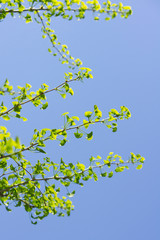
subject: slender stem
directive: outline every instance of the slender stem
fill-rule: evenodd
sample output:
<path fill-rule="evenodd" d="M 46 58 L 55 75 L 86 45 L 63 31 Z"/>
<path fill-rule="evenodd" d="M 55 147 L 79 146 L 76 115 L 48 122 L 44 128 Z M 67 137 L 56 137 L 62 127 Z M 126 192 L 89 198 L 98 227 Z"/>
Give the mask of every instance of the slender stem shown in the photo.
<path fill-rule="evenodd" d="M 36 11 L 37 14 L 41 22 L 44 29 L 45 29 L 45 33 L 46 33 L 53 47 L 54 48 L 55 48 L 58 53 L 59 53 L 62 58 L 66 60 L 66 61 L 72 65 L 72 61 L 71 63 L 68 58 L 64 57 L 60 50 L 59 50 L 53 42 L 51 37 L 48 31 L 47 30 L 42 17 L 40 15 L 38 11 Z"/>
<path fill-rule="evenodd" d="M 19 173 L 17 172 L 23 169 L 21 166 L 21 168 L 11 172 L 4 173 L 0 175 L 0 178 L 4 176 L 6 176 L 12 174 Z M 32 167 L 28 167 L 26 168 L 30 168 Z"/>
<path fill-rule="evenodd" d="M 31 173 L 19 163 L 15 160 L 12 158 L 15 163 L 20 167 L 22 167 L 23 170 L 28 173 L 31 178 L 32 181 L 34 179 Z M 38 190 L 41 194 L 43 196 L 44 196 L 40 188 L 35 184 L 34 184 Z"/>
<path fill-rule="evenodd" d="M 62 129 L 57 132 L 56 131 L 56 135 L 58 135 L 64 132 L 64 131 L 68 131 L 81 128 L 82 127 L 89 124 L 90 126 L 90 124 L 103 123 L 107 120 L 109 119 L 107 118 L 105 119 L 100 120 L 96 121 L 93 121 L 81 124 L 77 126 L 71 127 L 66 129 Z M 6 155 L 2 155 L 1 154 L 0 159 L 7 158 L 9 157 L 10 158 L 15 155 L 19 153 L 21 153 L 25 151 L 29 150 L 33 147 L 37 146 L 38 145 L 37 141 L 36 143 L 31 143 L 31 145 L 18 151 L 11 154 Z M 42 140 L 45 141 L 46 141 L 50 139 L 50 136 L 49 136 L 44 139 Z"/>
<path fill-rule="evenodd" d="M 39 97 L 44 94 L 50 93 L 50 92 L 58 90 L 58 88 L 59 88 L 66 84 L 67 83 L 74 81 L 75 81 L 80 77 L 75 77 L 77 78 L 66 81 L 62 83 L 56 87 L 52 89 L 45 91 L 39 94 L 34 97 L 33 98 L 21 103 L 20 103 L 15 106 L 21 106 L 28 103 L 33 101 Z M 4 112 L 0 114 L 0 117 L 4 115 L 9 113 L 14 110 L 14 107 L 11 108 Z"/>
<path fill-rule="evenodd" d="M 4 10 L 6 9 L 2 9 L 1 8 L 0 13 L 20 13 L 27 12 L 42 11 L 47 11 L 51 12 L 49 11 L 55 8 L 49 9 L 42 6 L 38 8 L 31 8 L 33 7 L 23 9 L 23 10 L 14 9 Z M 105 10 L 105 13 L 109 13 L 107 14 L 111 13 L 116 12 L 120 14 L 124 13 L 126 11 L 122 12 L 124 11 L 112 10 Z M 63 10 L 65 11 L 78 12 L 81 10 L 79 9 L 75 9 L 71 8 L 71 9 L 64 8 Z M 99 11 L 99 10 L 97 11 L 91 8 L 86 9 L 84 11 L 100 12 Z"/>
<path fill-rule="evenodd" d="M 26 205 L 27 205 L 31 208 L 36 208 L 36 206 L 30 204 L 26 201 L 20 198 L 16 201 L 21 201 L 22 202 Z"/>
<path fill-rule="evenodd" d="M 33 178 L 29 180 L 23 182 L 12 186 L 9 186 L 8 188 L 0 190 L 0 193 L 7 192 L 11 189 L 14 188 L 18 187 L 19 186 L 25 185 L 29 182 L 33 182 L 37 181 L 37 182 L 41 181 L 56 180 L 64 180 L 69 179 L 69 180 L 73 178 L 75 175 L 75 173 L 70 176 L 58 176 L 56 175 L 51 177 L 41 178 Z M 79 174 L 83 174 L 89 170 L 90 169 L 96 169 L 100 168 L 99 169 L 103 167 L 109 165 L 106 163 L 102 163 L 104 164 L 94 166 L 90 166 L 84 170 L 82 171 L 77 172 L 76 175 L 77 173 Z M 128 160 L 128 161 L 122 163 L 118 162 L 110 162 L 111 165 L 118 165 L 116 166 L 127 164 L 131 161 Z"/>

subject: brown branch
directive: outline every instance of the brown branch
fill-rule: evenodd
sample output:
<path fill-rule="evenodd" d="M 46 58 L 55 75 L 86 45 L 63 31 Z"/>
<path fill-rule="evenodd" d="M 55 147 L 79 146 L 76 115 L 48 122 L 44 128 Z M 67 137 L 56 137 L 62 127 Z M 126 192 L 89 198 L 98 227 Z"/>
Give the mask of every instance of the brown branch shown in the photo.
<path fill-rule="evenodd" d="M 22 167 L 23 170 L 28 173 L 32 180 L 34 179 L 31 173 L 19 163 L 15 160 L 12 158 L 16 164 L 20 167 Z M 34 184 L 40 193 L 41 193 L 42 197 L 44 196 L 40 188 L 35 184 Z"/>
<path fill-rule="evenodd" d="M 37 95 L 31 99 L 28 100 L 24 102 L 17 104 L 16 106 L 21 106 L 28 103 L 33 101 L 39 97 L 44 94 L 50 93 L 50 92 L 58 90 L 58 88 L 59 88 L 66 84 L 67 83 L 74 81 L 75 81 L 80 77 L 77 77 L 77 78 L 66 81 L 62 83 L 56 87 L 54 88 L 43 92 L 38 95 Z M 6 111 L 0 114 L 0 117 L 11 112 L 12 111 L 13 111 L 15 106 L 13 107 Z"/>
<path fill-rule="evenodd" d="M 90 121 L 86 123 L 81 124 L 77 126 L 71 127 L 67 129 L 64 128 L 57 132 L 55 133 L 58 135 L 64 132 L 65 131 L 67 131 L 81 128 L 82 127 L 89 124 L 89 125 L 92 124 L 100 123 L 104 123 L 108 118 L 104 119 L 96 121 Z M 6 158 L 10 158 L 15 155 L 25 151 L 29 150 L 33 147 L 37 146 L 38 145 L 37 141 L 36 143 L 33 143 L 29 146 L 18 151 L 11 154 L 6 155 L 2 155 L 1 154 L 0 159 Z M 50 136 L 46 137 L 43 141 L 46 141 L 50 139 Z"/>
<path fill-rule="evenodd" d="M 0 10 L 0 13 L 21 13 L 25 12 L 44 11 L 50 11 L 54 8 L 48 9 L 49 8 L 45 8 L 42 6 L 38 8 L 32 8 L 32 7 L 24 9 L 25 10 L 11 9 L 7 10 L 3 9 Z M 114 10 L 105 10 L 104 14 L 105 13 L 107 13 L 107 14 L 115 12 L 121 14 L 122 14 L 127 11 L 120 11 L 116 10 L 112 9 Z M 82 10 L 80 9 L 72 9 L 74 8 L 70 9 L 65 8 L 62 10 L 67 11 L 75 12 L 79 12 Z M 97 11 L 91 8 L 86 9 L 83 11 L 87 11 L 98 12 L 103 9 L 101 9 Z"/>
<path fill-rule="evenodd" d="M 27 205 L 31 208 L 36 208 L 36 206 L 32 205 L 24 200 L 20 198 L 18 199 L 17 200 L 17 201 L 21 201 L 22 202 L 26 205 Z"/>
<path fill-rule="evenodd" d="M 51 37 L 49 33 L 46 29 L 46 27 L 44 23 L 43 19 L 40 15 L 38 11 L 36 11 L 37 14 L 40 19 L 41 22 L 44 29 L 45 29 L 45 33 L 46 33 L 53 47 L 54 48 L 55 48 L 58 53 L 59 53 L 62 58 L 66 60 L 66 61 L 72 65 L 72 61 L 71 63 L 68 58 L 64 57 L 60 50 L 59 50 L 53 42 Z"/>
<path fill-rule="evenodd" d="M 10 191 L 10 189 L 25 185 L 29 182 L 31 181 L 32 182 L 37 181 L 37 182 L 41 181 L 56 180 L 64 180 L 69 179 L 69 180 L 74 177 L 76 173 L 75 173 L 70 176 L 58 176 L 56 175 L 51 177 L 41 178 L 34 178 L 24 182 L 11 186 L 8 187 L 8 188 L 0 190 L 0 194 L 4 192 L 6 192 Z M 82 171 L 76 172 L 79 174 L 83 174 L 89 170 L 92 169 L 99 169 L 103 168 L 103 167 L 108 165 L 108 163 L 103 163 L 103 164 L 95 166 L 90 166 L 84 170 Z M 128 161 L 122 163 L 118 162 L 110 162 L 110 165 L 117 165 L 117 166 L 126 164 L 130 163 L 129 159 Z"/>
<path fill-rule="evenodd" d="M 9 174 L 19 173 L 17 172 L 23 169 L 24 168 L 21 168 L 14 171 L 5 173 L 4 173 L 0 175 L 0 178 L 4 176 L 11 175 Z M 32 167 L 28 167 L 26 168 L 30 168 Z"/>

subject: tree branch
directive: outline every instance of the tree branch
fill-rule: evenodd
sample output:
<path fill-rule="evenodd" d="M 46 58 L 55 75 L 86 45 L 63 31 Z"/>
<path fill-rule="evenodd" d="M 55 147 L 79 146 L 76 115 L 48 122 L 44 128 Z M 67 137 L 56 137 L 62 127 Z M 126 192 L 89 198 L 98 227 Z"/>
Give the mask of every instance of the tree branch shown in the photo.
<path fill-rule="evenodd" d="M 68 58 L 64 57 L 60 50 L 59 50 L 53 42 L 51 37 L 48 31 L 49 30 L 47 30 L 42 17 L 40 15 L 38 11 L 36 11 L 37 14 L 41 22 L 46 34 L 47 34 L 48 37 L 53 47 L 54 48 L 55 48 L 58 53 L 59 53 L 62 58 L 66 60 L 66 61 L 72 65 L 72 61 L 71 63 Z"/>
<path fill-rule="evenodd" d="M 7 10 L 3 9 L 0 10 L 0 13 L 21 13 L 26 12 L 43 11 L 47 11 L 51 12 L 49 11 L 53 9 L 46 8 L 42 6 L 38 8 L 31 8 L 33 7 L 27 8 L 23 9 L 25 10 L 11 9 Z M 115 12 L 120 14 L 124 13 L 123 11 L 113 10 L 107 10 L 103 13 L 107 13 L 107 14 Z M 78 9 L 74 9 L 72 8 L 70 9 L 64 8 L 63 10 L 65 11 L 74 12 L 79 12 L 82 10 Z M 91 8 L 89 8 L 84 10 L 85 11 L 100 12 L 100 10 L 97 11 Z"/>
<path fill-rule="evenodd" d="M 31 99 L 28 100 L 24 102 L 17 104 L 16 106 L 21 106 L 28 103 L 33 101 L 42 95 L 49 93 L 53 91 L 59 90 L 57 89 L 59 88 L 66 84 L 67 83 L 74 81 L 75 81 L 80 77 L 75 77 L 77 78 L 66 81 L 62 83 L 56 87 L 54 88 L 43 92 L 38 95 L 37 95 Z M 6 111 L 2 113 L 0 113 L 0 117 L 11 112 L 12 111 L 13 111 L 15 106 L 13 107 Z"/>
<path fill-rule="evenodd" d="M 60 130 L 57 132 L 55 133 L 58 135 L 64 132 L 64 131 L 68 131 L 81 128 L 82 127 L 89 124 L 90 126 L 90 124 L 103 123 L 107 120 L 109 119 L 107 118 L 105 119 L 104 119 L 96 121 L 90 121 L 86 123 L 81 124 L 77 126 L 71 127 L 67 129 L 68 128 L 64 129 L 66 128 Z M 6 158 L 10 158 L 15 155 L 31 149 L 31 148 L 39 145 L 39 143 L 35 142 L 37 143 L 33 143 L 29 146 L 18 151 L 11 154 L 6 155 L 2 155 L 1 154 L 0 159 Z M 49 136 L 44 139 L 42 140 L 45 141 L 46 141 L 50 139 L 50 136 Z"/>
<path fill-rule="evenodd" d="M 88 171 L 88 170 L 93 169 L 99 169 L 103 168 L 103 167 L 108 165 L 108 163 L 102 163 L 104 164 L 94 166 L 90 166 L 84 170 L 82 171 L 80 171 L 71 175 L 72 176 L 58 176 L 56 175 L 51 177 L 41 178 L 33 178 L 29 180 L 23 182 L 12 186 L 9 186 L 9 187 L 5 189 L 1 189 L 0 192 L 2 194 L 4 193 L 2 192 L 6 192 L 10 191 L 10 189 L 25 185 L 29 182 L 33 182 L 37 181 L 37 182 L 41 181 L 56 180 L 64 180 L 69 179 L 69 180 L 75 176 L 76 174 L 80 174 L 81 175 Z M 120 162 L 110 162 L 110 165 L 115 165 L 119 166 L 120 165 L 124 165 L 130 163 L 129 159 L 128 161 L 122 163 Z"/>

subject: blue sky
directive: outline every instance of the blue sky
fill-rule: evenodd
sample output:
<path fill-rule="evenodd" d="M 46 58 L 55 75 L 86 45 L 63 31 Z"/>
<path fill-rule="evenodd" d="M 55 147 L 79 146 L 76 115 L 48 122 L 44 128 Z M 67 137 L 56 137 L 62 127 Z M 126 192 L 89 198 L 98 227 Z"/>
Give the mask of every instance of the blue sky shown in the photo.
<path fill-rule="evenodd" d="M 92 21 L 92 15 L 88 15 L 84 20 L 78 22 L 74 20 L 69 22 L 58 18 L 53 20 L 53 27 L 62 42 L 67 44 L 73 56 L 78 57 L 82 60 L 85 66 L 90 67 L 93 71 L 94 80 L 87 80 L 83 83 L 72 84 L 75 93 L 74 97 L 68 96 L 65 100 L 55 93 L 48 95 L 49 105 L 47 110 L 41 111 L 30 105 L 24 107 L 23 115 L 28 117 L 28 121 L 24 123 L 15 119 L 4 123 L 11 132 L 13 136 L 19 135 L 26 145 L 30 140 L 34 128 L 40 129 L 46 127 L 53 128 L 62 126 L 63 122 L 61 114 L 67 111 L 72 115 L 77 115 L 82 118 L 85 111 L 91 110 L 96 103 L 105 116 L 111 108 L 118 108 L 123 105 L 131 109 L 132 119 L 119 122 L 117 132 L 113 133 L 102 126 L 94 127 L 94 139 L 90 141 L 83 140 L 79 141 L 70 137 L 70 142 L 62 148 L 55 143 L 48 143 L 48 154 L 57 162 L 62 156 L 65 161 L 82 162 L 87 165 L 89 157 L 99 155 L 104 158 L 112 151 L 120 155 L 126 160 L 130 152 L 139 153 L 147 159 L 142 170 L 138 171 L 133 167 L 128 171 L 114 175 L 112 179 L 105 179 L 99 178 L 98 182 L 89 181 L 84 188 L 76 187 L 76 194 L 73 200 L 75 208 L 70 217 L 60 218 L 51 215 L 36 226 L 30 224 L 30 219 L 23 209 L 15 209 L 10 214 L 2 208 L 0 220 L 1 228 L 1 237 L 7 240 L 24 238 L 23 240 L 34 239 L 74 239 L 78 240 L 82 239 L 93 240 L 99 239 L 148 240 L 152 239 L 159 240 L 160 205 L 159 176 L 160 163 L 159 152 L 159 123 L 160 113 L 159 109 L 160 73 L 160 31 L 159 27 L 160 21 L 160 2 L 156 0 L 143 0 L 139 1 L 124 1 L 124 3 L 133 7 L 134 14 L 126 20 L 118 18 L 108 22 L 102 19 L 98 22 Z M 41 38 L 40 26 L 35 23 L 26 24 L 21 18 L 14 19 L 8 18 L 0 23 L 1 37 L 1 72 L 0 83 L 7 77 L 13 86 L 30 83 L 35 91 L 45 81 L 50 87 L 55 86 L 63 81 L 63 75 L 66 68 L 47 52 L 50 42 Z"/>

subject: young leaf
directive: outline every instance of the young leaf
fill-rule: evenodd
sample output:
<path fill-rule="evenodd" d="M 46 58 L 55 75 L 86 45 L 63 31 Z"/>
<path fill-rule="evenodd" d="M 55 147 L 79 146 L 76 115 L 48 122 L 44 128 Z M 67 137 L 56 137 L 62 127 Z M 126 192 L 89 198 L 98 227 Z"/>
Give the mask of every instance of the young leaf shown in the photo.
<path fill-rule="evenodd" d="M 88 134 L 87 135 L 86 139 L 88 140 L 92 140 L 93 136 L 93 132 L 91 132 Z"/>
<path fill-rule="evenodd" d="M 87 111 L 86 113 L 85 111 L 85 117 L 90 118 L 92 114 L 92 112 L 91 111 Z"/>
<path fill-rule="evenodd" d="M 108 178 L 111 178 L 113 176 L 113 172 L 111 172 L 108 174 Z"/>
<path fill-rule="evenodd" d="M 139 165 L 135 168 L 138 170 L 142 169 L 143 165 L 141 165 L 143 164 Z"/>
<path fill-rule="evenodd" d="M 64 146 L 66 144 L 67 140 L 64 138 L 62 141 L 61 139 L 60 146 Z"/>
<path fill-rule="evenodd" d="M 83 136 L 83 133 L 77 133 L 79 132 L 75 133 L 74 132 L 75 137 L 79 139 L 80 138 Z"/>
<path fill-rule="evenodd" d="M 45 110 L 48 106 L 48 102 L 46 102 L 46 103 L 42 105 L 41 109 Z"/>

